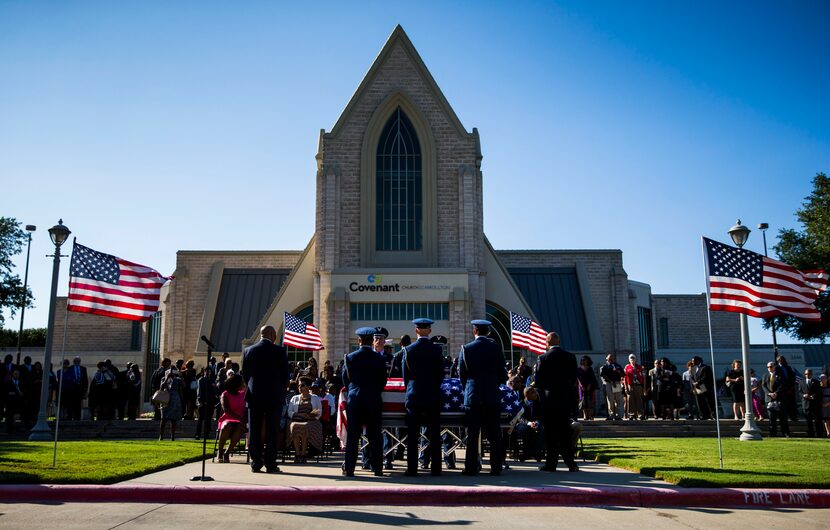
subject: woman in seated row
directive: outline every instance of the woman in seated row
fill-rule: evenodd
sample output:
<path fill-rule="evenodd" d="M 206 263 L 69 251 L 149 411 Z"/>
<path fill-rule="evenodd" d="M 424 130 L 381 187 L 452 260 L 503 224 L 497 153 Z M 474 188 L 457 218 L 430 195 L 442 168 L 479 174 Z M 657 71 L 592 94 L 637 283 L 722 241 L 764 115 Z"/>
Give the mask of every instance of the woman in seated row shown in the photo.
<path fill-rule="evenodd" d="M 295 462 L 306 463 L 309 443 L 318 451 L 322 453 L 323 439 L 322 425 L 319 419 L 322 411 L 322 402 L 320 397 L 311 393 L 311 378 L 300 378 L 299 387 L 300 393 L 291 398 L 288 409 L 290 439 L 293 443 L 295 451 Z"/>
<path fill-rule="evenodd" d="M 229 455 L 233 450 L 246 429 L 245 408 L 245 388 L 242 377 L 231 370 L 227 372 L 227 379 L 225 383 L 225 390 L 220 397 L 220 402 L 223 413 L 218 422 L 219 433 L 218 448 L 218 462 L 223 463 L 229 462 Z M 230 439 L 228 451 L 224 451 L 225 443 Z"/>

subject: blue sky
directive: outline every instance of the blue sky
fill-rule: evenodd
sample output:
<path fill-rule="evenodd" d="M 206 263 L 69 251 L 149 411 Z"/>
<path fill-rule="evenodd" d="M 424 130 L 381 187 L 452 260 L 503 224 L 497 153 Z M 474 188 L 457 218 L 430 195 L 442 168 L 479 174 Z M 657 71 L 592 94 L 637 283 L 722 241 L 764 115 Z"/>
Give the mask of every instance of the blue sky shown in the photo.
<path fill-rule="evenodd" d="M 47 228 L 62 218 L 82 244 L 173 273 L 177 249 L 301 249 L 314 230 L 315 155 L 319 130 L 331 128 L 396 24 L 402 24 L 466 129 L 479 128 L 483 152 L 485 231 L 496 248 L 620 248 L 629 278 L 651 284 L 655 293 L 700 293 L 705 287 L 699 236 L 728 241 L 726 231 L 739 216 L 748 226 L 769 222 L 771 245 L 779 228 L 797 226 L 794 213 L 810 190 L 813 174 L 830 169 L 829 35 L 830 5 L 825 2 L 460 2 L 320 2 L 284 5 L 277 2 L 0 2 L 0 213 L 39 226 L 32 244 L 30 279 L 38 307 L 26 312 L 26 327 L 46 325 L 51 267 Z M 771 342 L 756 320 L 751 327 L 752 343 Z M 760 231 L 754 230 L 746 248 L 763 251 Z M 63 264 L 59 293 L 66 293 L 68 263 Z M 25 253 L 16 259 L 22 276 Z"/>

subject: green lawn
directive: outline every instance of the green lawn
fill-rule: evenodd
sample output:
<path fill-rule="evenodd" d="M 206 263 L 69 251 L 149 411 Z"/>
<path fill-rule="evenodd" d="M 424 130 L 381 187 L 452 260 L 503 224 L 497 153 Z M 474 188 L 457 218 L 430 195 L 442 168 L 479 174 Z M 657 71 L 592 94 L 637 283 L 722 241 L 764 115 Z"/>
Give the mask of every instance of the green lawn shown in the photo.
<path fill-rule="evenodd" d="M 202 443 L 195 441 L 125 441 L 67 441 L 58 443 L 56 467 L 52 468 L 53 444 L 40 442 L 0 442 L 0 483 L 64 483 L 109 484 L 201 459 Z M 212 454 L 213 442 L 208 443 L 208 454 Z"/>
<path fill-rule="evenodd" d="M 716 438 L 627 438 L 623 439 L 597 439 L 584 441 L 587 458 L 610 464 L 614 466 L 634 471 L 685 487 L 769 487 L 830 488 L 830 439 L 767 439 L 757 442 L 742 442 L 736 439 L 723 439 L 723 458 L 724 468 L 720 470 Z"/>

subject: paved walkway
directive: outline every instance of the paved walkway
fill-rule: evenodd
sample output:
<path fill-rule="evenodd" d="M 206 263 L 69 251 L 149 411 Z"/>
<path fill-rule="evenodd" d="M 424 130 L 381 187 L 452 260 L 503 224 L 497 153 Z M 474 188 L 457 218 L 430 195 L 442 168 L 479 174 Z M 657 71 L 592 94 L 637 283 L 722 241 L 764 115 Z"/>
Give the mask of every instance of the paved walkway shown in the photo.
<path fill-rule="evenodd" d="M 665 482 L 599 463 L 578 461 L 580 472 L 569 473 L 561 463 L 557 472 L 551 473 L 537 471 L 541 464 L 510 462 L 511 468 L 498 477 L 490 477 L 486 464 L 483 473 L 477 477 L 463 476 L 459 470 L 444 470 L 441 477 L 431 477 L 427 471 L 420 471 L 418 478 L 404 476 L 404 462 L 395 461 L 395 470 L 385 471 L 386 477 L 375 477 L 370 471 L 356 470 L 354 479 L 341 476 L 341 459 L 336 455 L 323 459 L 320 463 L 296 464 L 291 463 L 281 464 L 281 474 L 252 473 L 243 456 L 233 456 L 229 464 L 206 463 L 206 475 L 211 476 L 215 481 L 203 483 L 209 486 L 265 486 L 310 487 L 371 486 L 402 488 L 436 486 L 457 486 L 471 488 L 492 486 L 536 488 L 549 486 L 612 487 L 634 488 L 639 487 L 674 487 Z M 190 478 L 201 473 L 201 461 L 140 477 L 123 484 L 174 485 L 194 485 Z"/>

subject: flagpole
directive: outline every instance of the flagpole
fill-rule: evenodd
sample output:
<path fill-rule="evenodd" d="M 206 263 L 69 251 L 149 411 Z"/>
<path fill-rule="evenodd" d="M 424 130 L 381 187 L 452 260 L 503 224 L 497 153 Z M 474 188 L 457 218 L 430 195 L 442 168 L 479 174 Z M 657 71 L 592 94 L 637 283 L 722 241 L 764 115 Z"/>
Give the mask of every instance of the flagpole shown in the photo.
<path fill-rule="evenodd" d="M 53 452 L 53 460 L 52 467 L 56 467 L 56 456 L 58 440 L 60 417 L 60 411 L 62 394 L 63 380 L 63 374 L 58 387 L 57 402 L 55 412 L 56 419 L 55 426 L 55 432 Z M 62 371 L 65 358 L 65 346 L 68 321 L 68 311 L 65 311 L 64 328 L 63 333 L 61 353 L 61 362 L 58 369 Z"/>
<path fill-rule="evenodd" d="M 701 238 L 702 248 L 702 252 L 706 290 L 706 301 L 707 315 L 709 338 L 710 350 L 711 368 L 714 382 L 715 378 L 714 375 L 715 365 L 710 306 L 709 279 L 709 274 L 706 256 L 705 242 Z M 719 459 L 720 469 L 724 469 L 723 458 L 722 441 L 721 434 L 719 413 L 720 407 L 716 385 L 713 389 L 715 398 L 715 414 Z"/>

